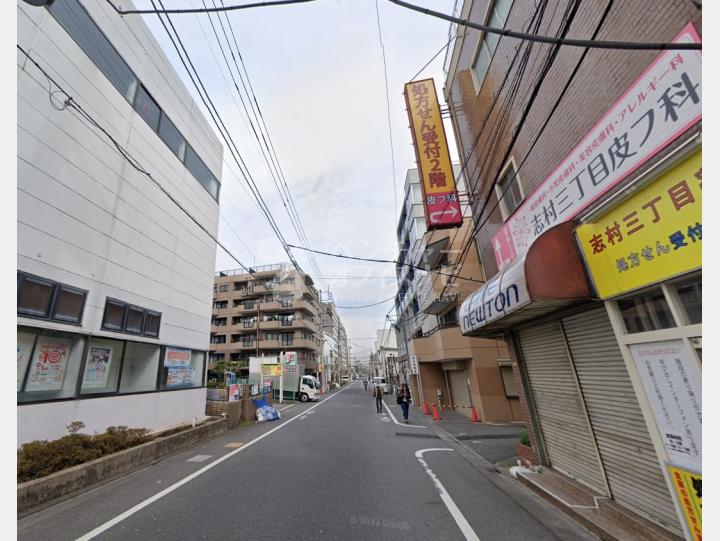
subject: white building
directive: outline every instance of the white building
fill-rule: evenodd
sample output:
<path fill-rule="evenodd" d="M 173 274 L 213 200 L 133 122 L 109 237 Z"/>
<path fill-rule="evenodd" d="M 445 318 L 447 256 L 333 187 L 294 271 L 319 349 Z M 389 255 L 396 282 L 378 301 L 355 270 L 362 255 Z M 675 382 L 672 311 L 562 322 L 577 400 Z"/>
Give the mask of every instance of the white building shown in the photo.
<path fill-rule="evenodd" d="M 218 200 L 222 163 L 222 146 L 140 16 L 119 17 L 106 2 L 65 0 L 44 8 L 17 1 L 17 38 L 20 48 L 17 55 L 18 279 L 17 359 L 18 445 L 36 439 L 52 439 L 62 436 L 68 423 L 82 421 L 88 434 L 118 425 L 162 429 L 204 416 L 205 398 L 204 380 L 210 321 L 216 248 L 214 241 L 144 174 L 133 168 L 100 131 L 62 102 L 65 98 L 30 59 L 34 60 L 207 230 L 216 234 L 219 214 Z"/>

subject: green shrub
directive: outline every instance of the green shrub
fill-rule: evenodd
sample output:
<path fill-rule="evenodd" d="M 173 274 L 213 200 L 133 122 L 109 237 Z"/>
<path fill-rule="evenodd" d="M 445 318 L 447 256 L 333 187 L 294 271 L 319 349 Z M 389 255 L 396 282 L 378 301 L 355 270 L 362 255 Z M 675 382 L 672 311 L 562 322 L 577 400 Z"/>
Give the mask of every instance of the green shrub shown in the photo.
<path fill-rule="evenodd" d="M 529 437 L 529 435 L 527 431 L 522 431 L 519 435 L 520 443 L 529 447 L 531 447 L 531 443 Z"/>
<path fill-rule="evenodd" d="M 51 474 L 145 442 L 150 440 L 147 429 L 130 429 L 123 426 L 109 427 L 105 433 L 92 436 L 84 434 L 73 433 L 53 441 L 38 440 L 23 445 L 17 452 L 17 479 L 19 483 L 46 476 Z"/>

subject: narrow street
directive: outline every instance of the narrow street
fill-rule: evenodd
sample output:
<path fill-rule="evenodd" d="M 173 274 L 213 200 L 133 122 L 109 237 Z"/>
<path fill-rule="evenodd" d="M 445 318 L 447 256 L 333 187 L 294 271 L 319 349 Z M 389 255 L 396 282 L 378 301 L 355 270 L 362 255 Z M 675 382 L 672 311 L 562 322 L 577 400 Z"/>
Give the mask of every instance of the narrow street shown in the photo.
<path fill-rule="evenodd" d="M 371 396 L 356 382 L 312 405 L 292 405 L 279 423 L 257 424 L 170 457 L 154 465 L 19 520 L 18 540 L 112 539 L 274 539 L 526 539 L 543 540 L 592 538 L 546 503 L 545 525 L 531 516 L 435 434 L 415 419 L 408 426 L 396 424 L 391 416 L 377 414 Z M 447 494 L 442 496 L 431 475 L 443 486 Z M 221 456 L 227 459 L 213 465 Z"/>

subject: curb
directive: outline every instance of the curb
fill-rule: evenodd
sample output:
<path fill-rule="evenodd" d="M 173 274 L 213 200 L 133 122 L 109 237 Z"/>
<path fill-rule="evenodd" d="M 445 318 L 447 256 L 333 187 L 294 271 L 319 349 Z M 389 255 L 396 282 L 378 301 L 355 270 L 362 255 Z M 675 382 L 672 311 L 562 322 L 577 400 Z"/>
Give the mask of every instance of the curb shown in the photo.
<path fill-rule="evenodd" d="M 91 487 L 109 482 L 189 447 L 217 437 L 236 427 L 228 427 L 228 419 L 214 419 L 188 430 L 164 437 L 81 464 L 54 473 L 47 476 L 22 483 L 17 485 L 17 517 L 21 518 L 29 514 L 69 498 Z"/>

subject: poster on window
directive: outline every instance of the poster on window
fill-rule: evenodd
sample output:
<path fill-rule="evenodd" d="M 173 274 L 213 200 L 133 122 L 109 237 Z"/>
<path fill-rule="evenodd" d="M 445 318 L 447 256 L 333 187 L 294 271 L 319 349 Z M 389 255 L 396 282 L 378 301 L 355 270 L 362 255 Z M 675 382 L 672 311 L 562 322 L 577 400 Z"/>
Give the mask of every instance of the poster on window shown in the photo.
<path fill-rule="evenodd" d="M 72 343 L 70 339 L 43 336 L 38 339 L 26 388 L 28 391 L 62 390 L 67 362 Z"/>
<path fill-rule="evenodd" d="M 164 367 L 189 367 L 191 364 L 191 350 L 167 347 L 165 352 Z"/>
<path fill-rule="evenodd" d="M 33 334 L 17 332 L 17 393 L 21 390 L 23 379 L 29 363 L 33 345 L 35 340 L 35 335 Z"/>
<path fill-rule="evenodd" d="M 104 388 L 107 384 L 109 371 L 112 360 L 112 349 L 108 347 L 90 346 L 88 353 L 83 381 L 83 388 Z"/>
<path fill-rule="evenodd" d="M 167 370 L 166 383 L 166 388 L 189 387 L 194 385 L 195 370 L 192 366 L 191 356 L 192 352 L 188 349 L 173 348 L 167 347 L 165 353 L 164 366 Z"/>
<path fill-rule="evenodd" d="M 698 471 L 702 469 L 702 413 L 701 374 L 697 363 L 681 340 L 666 341 L 631 345 L 630 350 L 662 440 L 670 461 L 683 467 Z"/>

